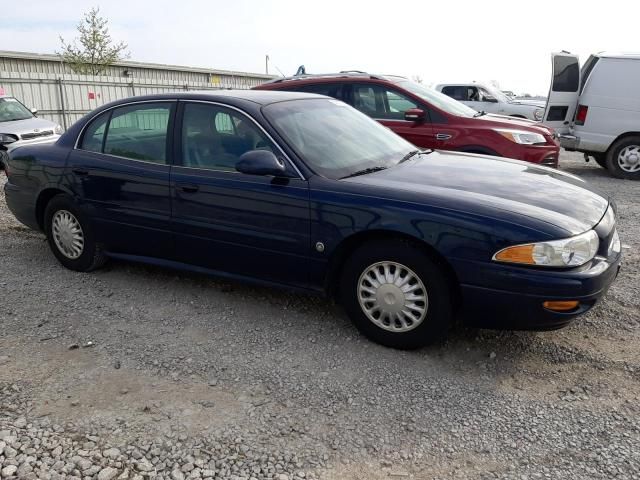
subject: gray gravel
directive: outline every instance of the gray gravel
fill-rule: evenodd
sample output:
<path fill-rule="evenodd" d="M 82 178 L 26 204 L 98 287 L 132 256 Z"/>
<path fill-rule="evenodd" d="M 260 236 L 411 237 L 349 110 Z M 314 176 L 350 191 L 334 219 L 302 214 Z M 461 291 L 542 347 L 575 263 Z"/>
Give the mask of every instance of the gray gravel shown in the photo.
<path fill-rule="evenodd" d="M 619 205 L 619 228 L 625 250 L 625 265 L 617 282 L 597 308 L 564 330 L 544 333 L 502 332 L 457 328 L 445 344 L 411 353 L 385 349 L 362 338 L 339 309 L 321 299 L 237 284 L 151 267 L 116 262 L 90 275 L 64 270 L 50 254 L 43 236 L 25 229 L 12 218 L 0 198 L 0 478 L 51 479 L 163 479 L 214 478 L 249 479 L 518 478 L 587 479 L 640 478 L 640 254 L 640 183 L 613 179 L 597 165 L 563 153 L 561 168 L 579 175 L 613 196 Z"/>

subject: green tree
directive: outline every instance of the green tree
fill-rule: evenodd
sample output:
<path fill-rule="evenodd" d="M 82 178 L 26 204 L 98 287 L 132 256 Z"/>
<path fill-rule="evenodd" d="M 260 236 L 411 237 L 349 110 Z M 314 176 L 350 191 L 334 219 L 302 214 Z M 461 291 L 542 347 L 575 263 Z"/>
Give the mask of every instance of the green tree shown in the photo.
<path fill-rule="evenodd" d="M 77 27 L 79 38 L 74 39 L 72 43 L 68 43 L 60 36 L 61 51 L 57 53 L 62 59 L 76 73 L 96 76 L 104 73 L 108 66 L 122 59 L 129 57 L 127 43 L 121 42 L 114 44 L 108 30 L 108 20 L 100 16 L 99 7 L 93 7 L 84 17 Z"/>

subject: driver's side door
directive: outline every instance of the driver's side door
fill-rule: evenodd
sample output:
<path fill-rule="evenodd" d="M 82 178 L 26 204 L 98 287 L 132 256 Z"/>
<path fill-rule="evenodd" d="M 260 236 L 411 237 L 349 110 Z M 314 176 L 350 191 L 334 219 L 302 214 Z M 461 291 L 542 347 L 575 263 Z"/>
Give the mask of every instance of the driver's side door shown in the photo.
<path fill-rule="evenodd" d="M 172 207 L 172 223 L 176 238 L 176 254 L 179 261 L 223 272 L 291 285 L 303 286 L 309 283 L 307 263 L 310 241 L 310 228 L 308 184 L 286 160 L 292 179 L 242 174 L 235 170 L 235 165 L 243 153 L 255 149 L 269 149 L 279 156 L 285 155 L 252 118 L 236 109 L 218 104 L 199 102 L 180 102 L 177 127 L 175 133 L 176 163 L 171 172 Z"/>

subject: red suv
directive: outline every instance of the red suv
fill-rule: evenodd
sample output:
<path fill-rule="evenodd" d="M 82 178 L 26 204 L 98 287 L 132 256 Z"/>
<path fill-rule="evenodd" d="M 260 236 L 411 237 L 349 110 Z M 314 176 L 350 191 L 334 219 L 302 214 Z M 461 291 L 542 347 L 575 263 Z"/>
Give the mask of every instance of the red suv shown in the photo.
<path fill-rule="evenodd" d="M 558 166 L 559 144 L 553 131 L 544 125 L 528 120 L 478 112 L 445 95 L 401 77 L 372 75 L 360 72 L 342 72 L 337 74 L 307 75 L 278 79 L 253 88 L 264 90 L 281 90 L 307 92 L 327 95 L 343 101 L 378 121 L 417 146 L 425 148 L 452 150 L 513 158 L 553 167 Z"/>

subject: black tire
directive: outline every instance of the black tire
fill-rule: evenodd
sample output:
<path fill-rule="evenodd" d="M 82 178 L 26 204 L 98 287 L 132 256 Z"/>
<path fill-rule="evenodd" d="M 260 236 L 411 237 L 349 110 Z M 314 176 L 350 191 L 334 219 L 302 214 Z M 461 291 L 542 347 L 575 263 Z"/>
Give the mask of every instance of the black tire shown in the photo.
<path fill-rule="evenodd" d="M 635 135 L 622 138 L 616 141 L 610 148 L 606 155 L 606 169 L 614 176 L 621 179 L 640 180 L 640 169 L 632 172 L 623 169 L 619 162 L 619 157 L 622 151 L 626 148 L 635 146 L 640 147 L 640 136 Z"/>
<path fill-rule="evenodd" d="M 606 165 L 607 160 L 606 155 L 605 153 L 595 154 L 591 154 L 597 164 L 601 167 L 605 169 L 607 169 L 607 163 Z"/>
<path fill-rule="evenodd" d="M 452 322 L 453 311 L 452 304 L 452 295 L 450 283 L 440 267 L 416 245 L 406 241 L 378 240 L 367 244 L 355 251 L 345 263 L 340 284 L 340 300 L 348 315 L 360 332 L 377 343 L 397 349 L 415 349 L 435 342 L 443 338 Z M 426 302 L 426 314 L 423 320 L 410 330 L 397 332 L 388 330 L 378 325 L 367 316 L 360 304 L 358 292 L 359 282 L 365 271 L 379 262 L 393 262 L 409 269 L 416 275 L 425 287 L 428 302 Z M 396 324 L 387 326 L 386 328 L 398 328 Z M 384 323 L 387 319 L 379 319 Z"/>
<path fill-rule="evenodd" d="M 60 263 L 67 268 L 75 271 L 88 272 L 103 266 L 107 259 L 103 252 L 102 246 L 96 242 L 89 222 L 74 202 L 71 197 L 65 194 L 61 194 L 55 196 L 50 200 L 45 209 L 44 218 L 45 231 L 49 245 L 53 253 Z M 71 258 L 65 254 L 57 244 L 54 238 L 53 227 L 53 218 L 57 213 L 69 212 L 76 220 L 80 226 L 84 244 L 78 257 L 76 258 Z"/>

